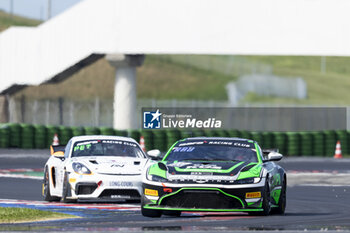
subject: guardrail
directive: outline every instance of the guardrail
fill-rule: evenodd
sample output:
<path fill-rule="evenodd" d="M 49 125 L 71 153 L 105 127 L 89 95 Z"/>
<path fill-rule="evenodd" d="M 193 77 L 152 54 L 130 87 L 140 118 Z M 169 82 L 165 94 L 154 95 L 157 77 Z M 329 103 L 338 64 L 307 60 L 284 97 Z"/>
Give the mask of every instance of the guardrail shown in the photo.
<path fill-rule="evenodd" d="M 164 130 L 160 129 L 154 130 L 116 130 L 112 128 L 104 127 L 100 128 L 94 127 L 77 127 L 55 126 L 36 125 L 24 124 L 11 123 L 0 125 L 0 148 L 23 148 L 27 149 L 40 148 L 48 148 L 52 143 L 54 134 L 58 134 L 60 144 L 65 145 L 71 137 L 82 135 L 111 135 L 128 136 L 134 138 L 137 142 L 142 135 L 145 140 L 145 145 L 147 150 L 156 148 L 165 151 L 176 141 L 182 138 L 203 136 L 214 137 L 238 137 L 251 139 L 257 141 L 262 148 L 278 148 L 282 154 L 286 155 L 297 156 L 303 155 L 308 156 L 333 156 L 337 140 L 341 142 L 343 154 L 350 154 L 350 131 L 342 130 L 313 131 L 297 132 L 261 132 L 238 130 L 182 130 L 176 129 Z"/>

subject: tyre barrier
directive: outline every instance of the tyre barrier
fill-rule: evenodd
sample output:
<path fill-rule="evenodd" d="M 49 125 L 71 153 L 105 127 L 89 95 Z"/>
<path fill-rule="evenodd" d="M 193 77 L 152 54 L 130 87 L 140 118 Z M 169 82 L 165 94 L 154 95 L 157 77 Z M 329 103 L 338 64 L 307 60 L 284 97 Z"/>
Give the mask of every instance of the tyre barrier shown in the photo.
<path fill-rule="evenodd" d="M 140 141 L 141 134 L 140 130 L 129 130 L 128 132 L 128 136 L 132 138 L 139 143 Z"/>
<path fill-rule="evenodd" d="M 72 136 L 73 138 L 73 133 L 71 128 L 69 127 L 64 126 L 60 126 L 59 128 L 60 136 L 59 138 L 61 146 L 62 145 L 66 145 L 70 139 Z"/>
<path fill-rule="evenodd" d="M 100 134 L 103 135 L 115 135 L 115 130 L 113 128 L 103 127 L 101 128 L 100 129 Z"/>
<path fill-rule="evenodd" d="M 10 130 L 8 125 L 0 125 L 0 148 L 9 148 L 10 146 Z"/>
<path fill-rule="evenodd" d="M 47 127 L 46 127 L 42 125 L 34 125 L 34 148 L 43 149 L 48 147 L 46 147 L 47 137 Z"/>
<path fill-rule="evenodd" d="M 314 154 L 313 141 L 313 136 L 311 132 L 301 132 L 299 133 L 300 137 L 300 148 L 301 146 L 300 153 L 302 155 L 307 155 L 309 156 Z"/>
<path fill-rule="evenodd" d="M 285 154 L 292 155 L 301 155 L 301 151 L 300 136 L 298 132 L 288 132 L 286 133 L 287 137 L 287 153 Z"/>
<path fill-rule="evenodd" d="M 274 139 L 272 145 L 273 145 L 272 148 L 278 148 L 280 153 L 285 154 L 287 154 L 287 138 L 286 133 L 282 132 L 273 132 L 273 135 Z"/>
<path fill-rule="evenodd" d="M 21 124 L 21 148 L 28 149 L 33 149 L 34 147 L 34 129 L 33 125 L 25 124 Z"/>
<path fill-rule="evenodd" d="M 166 151 L 168 149 L 167 146 L 167 136 L 165 130 L 154 130 L 153 133 L 153 143 L 154 143 L 151 148 L 154 149 L 159 149 L 161 151 Z"/>
<path fill-rule="evenodd" d="M 85 129 L 85 135 L 100 135 L 100 129 L 96 127 L 87 127 L 83 128 Z"/>
<path fill-rule="evenodd" d="M 20 124 L 14 123 L 12 123 L 8 125 L 9 129 L 9 139 L 10 147 L 17 147 L 17 148 L 21 147 L 21 128 Z"/>
<path fill-rule="evenodd" d="M 116 136 L 120 136 L 127 137 L 128 136 L 128 132 L 125 130 L 114 130 L 114 135 Z"/>
<path fill-rule="evenodd" d="M 114 130 L 113 128 L 103 127 L 99 128 L 95 127 L 76 127 L 35 125 L 11 123 L 0 124 L 0 148 L 23 148 L 27 149 L 36 148 L 40 149 L 49 147 L 52 143 L 54 135 L 57 134 L 61 145 L 65 145 L 71 137 L 83 135 L 110 135 L 127 136 L 132 138 L 139 142 L 141 136 L 143 136 L 145 141 L 146 150 L 157 149 L 164 151 L 168 150 L 177 140 L 189 137 L 236 137 L 245 138 L 257 141 L 262 148 L 278 148 L 281 154 L 292 156 L 325 156 L 332 157 L 334 154 L 336 143 L 339 139 L 341 143 L 343 154 L 350 154 L 350 131 L 342 130 L 309 131 L 295 132 L 264 132 L 240 130 L 233 129 L 227 130 L 203 130 L 199 129 L 189 130 L 170 129 L 142 130 Z"/>
<path fill-rule="evenodd" d="M 72 127 L 72 134 L 73 136 L 77 136 L 86 135 L 85 133 L 85 129 L 82 127 Z"/>
<path fill-rule="evenodd" d="M 335 148 L 335 147 L 337 140 L 335 131 L 331 130 L 326 130 L 328 131 L 324 131 L 325 139 L 324 137 L 325 151 L 325 155 L 329 155 L 334 154 Z"/>
<path fill-rule="evenodd" d="M 171 147 L 174 143 L 182 138 L 181 135 L 181 134 L 180 130 L 176 129 L 171 129 L 166 131 L 167 139 L 167 148 L 171 148 Z"/>

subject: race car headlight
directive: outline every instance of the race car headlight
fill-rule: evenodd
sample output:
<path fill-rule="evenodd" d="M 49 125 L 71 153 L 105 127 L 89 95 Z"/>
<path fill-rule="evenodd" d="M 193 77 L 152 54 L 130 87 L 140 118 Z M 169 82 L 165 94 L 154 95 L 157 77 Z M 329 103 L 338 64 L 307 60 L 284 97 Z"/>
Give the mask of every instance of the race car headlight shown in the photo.
<path fill-rule="evenodd" d="M 166 182 L 169 180 L 165 178 L 157 175 L 152 175 L 147 172 L 147 179 L 151 181 L 162 182 Z"/>
<path fill-rule="evenodd" d="M 247 178 L 239 180 L 237 180 L 233 183 L 238 184 L 248 184 L 259 183 L 260 181 L 260 177 L 257 177 L 253 178 Z"/>
<path fill-rule="evenodd" d="M 84 165 L 80 163 L 74 162 L 72 165 L 73 170 L 77 173 L 80 174 L 91 174 L 91 171 Z"/>

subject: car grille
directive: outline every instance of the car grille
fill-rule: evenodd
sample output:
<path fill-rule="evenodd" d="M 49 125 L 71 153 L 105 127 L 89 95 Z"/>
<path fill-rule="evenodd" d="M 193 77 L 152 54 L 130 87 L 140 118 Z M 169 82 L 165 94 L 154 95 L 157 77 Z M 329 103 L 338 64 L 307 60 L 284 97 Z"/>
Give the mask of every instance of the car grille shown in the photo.
<path fill-rule="evenodd" d="M 224 194 L 219 191 L 211 190 L 183 190 L 178 193 L 174 195 L 164 198 L 160 204 L 160 205 L 175 208 L 188 208 L 193 209 L 191 208 L 200 209 L 230 209 L 243 208 L 242 204 L 238 199 L 228 196 Z"/>
<path fill-rule="evenodd" d="M 99 197 L 102 198 L 106 198 L 127 199 L 140 199 L 140 195 L 138 191 L 137 190 L 129 189 L 106 189 L 101 193 Z"/>
<path fill-rule="evenodd" d="M 76 194 L 79 195 L 87 195 L 91 194 L 96 190 L 97 186 L 97 184 L 95 183 L 78 183 L 76 186 Z"/>

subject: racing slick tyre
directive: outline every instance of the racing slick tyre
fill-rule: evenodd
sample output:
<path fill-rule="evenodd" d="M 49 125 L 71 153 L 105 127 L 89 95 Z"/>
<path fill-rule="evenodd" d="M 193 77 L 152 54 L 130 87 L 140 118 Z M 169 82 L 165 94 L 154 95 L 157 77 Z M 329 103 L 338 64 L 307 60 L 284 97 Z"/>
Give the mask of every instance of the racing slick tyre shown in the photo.
<path fill-rule="evenodd" d="M 249 215 L 261 216 L 265 216 L 269 215 L 269 214 L 271 210 L 270 198 L 271 198 L 270 194 L 270 190 L 268 182 L 268 178 L 266 178 L 266 181 L 264 191 L 262 196 L 263 200 L 262 207 L 263 211 L 255 212 L 249 212 Z"/>
<path fill-rule="evenodd" d="M 68 197 L 71 197 L 71 190 L 70 185 L 68 179 L 68 175 L 66 171 L 64 175 L 64 180 L 62 193 L 61 202 L 68 203 L 74 203 L 78 201 L 75 199 L 68 199 Z"/>
<path fill-rule="evenodd" d="M 43 192 L 44 200 L 47 201 L 51 202 L 52 201 L 59 201 L 60 199 L 59 197 L 51 196 L 50 191 L 50 183 L 49 172 L 46 166 L 45 168 L 44 175 L 43 188 Z"/>
<path fill-rule="evenodd" d="M 173 211 L 167 210 L 169 211 L 163 211 L 163 215 L 171 216 L 176 217 L 182 216 L 181 215 L 181 211 L 175 211 L 171 210 Z"/>
<path fill-rule="evenodd" d="M 144 206 L 144 200 L 142 196 L 141 205 L 141 212 L 143 216 L 148 217 L 152 217 L 156 218 L 157 217 L 161 217 L 162 213 L 162 211 L 158 210 L 146 209 L 142 206 Z"/>
<path fill-rule="evenodd" d="M 287 188 L 286 181 L 284 178 L 282 187 L 280 197 L 278 204 L 278 207 L 272 209 L 272 213 L 275 214 L 283 215 L 285 213 L 286 203 L 286 190 Z"/>

